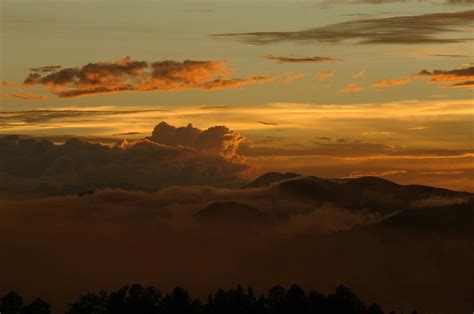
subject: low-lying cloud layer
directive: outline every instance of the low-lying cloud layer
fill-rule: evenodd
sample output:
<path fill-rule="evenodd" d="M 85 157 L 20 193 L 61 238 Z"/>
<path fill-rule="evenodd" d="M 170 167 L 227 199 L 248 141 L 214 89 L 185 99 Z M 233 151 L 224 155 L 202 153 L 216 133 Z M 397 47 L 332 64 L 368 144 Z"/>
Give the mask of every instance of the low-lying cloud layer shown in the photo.
<path fill-rule="evenodd" d="M 385 229 L 379 222 L 386 217 L 377 213 L 363 210 L 348 210 L 327 204 L 318 205 L 296 197 L 284 199 L 278 198 L 278 189 L 221 189 L 201 187 L 174 187 L 151 193 L 108 189 L 78 196 L 74 195 L 32 199 L 1 198 L 0 205 L 0 255 L 2 274 L 0 290 L 14 289 L 29 297 L 41 291 L 41 296 L 58 305 L 69 302 L 80 293 L 93 289 L 114 287 L 135 282 L 158 285 L 162 288 L 182 284 L 190 288 L 192 293 L 205 297 L 211 289 L 240 283 L 244 286 L 250 284 L 259 291 L 277 283 L 285 285 L 297 281 L 303 286 L 324 291 L 342 282 L 362 294 L 378 300 L 387 308 L 405 312 L 416 307 L 420 312 L 461 313 L 470 309 L 470 292 L 473 288 L 472 278 L 472 233 L 435 232 L 428 230 L 409 232 L 400 227 L 400 222 Z M 197 214 L 204 208 L 211 209 L 210 203 L 225 204 L 219 208 L 225 211 L 228 206 L 281 217 L 270 224 L 254 224 L 250 221 L 231 221 L 222 216 L 213 221 L 199 219 Z M 431 206 L 444 201 L 431 199 Z M 431 219 L 445 220 L 443 215 Z M 454 286 L 459 290 L 445 288 Z M 377 194 L 370 194 L 376 200 Z"/>
<path fill-rule="evenodd" d="M 297 31 L 230 33 L 212 35 L 216 37 L 224 37 L 235 38 L 251 44 L 270 44 L 280 42 L 318 42 L 337 43 L 349 40 L 361 44 L 409 44 L 432 43 L 454 43 L 467 41 L 471 39 L 467 28 L 472 22 L 474 18 L 474 11 L 467 11 L 463 12 L 426 14 L 413 16 L 402 16 L 378 19 L 370 19 L 349 21 L 311 29 Z M 451 36 L 447 37 L 442 35 L 462 30 L 466 32 L 461 36 L 455 37 Z"/>
<path fill-rule="evenodd" d="M 188 60 L 181 62 L 167 60 L 154 62 L 136 61 L 128 57 L 114 62 L 106 62 L 90 63 L 81 67 L 65 68 L 58 66 L 48 66 L 31 69 L 31 72 L 24 82 L 24 86 L 42 85 L 47 87 L 50 92 L 59 97 L 65 98 L 131 91 L 143 92 L 160 90 L 167 91 L 195 88 L 209 90 L 238 87 L 243 85 L 269 81 L 271 77 L 257 76 L 242 78 L 228 78 L 232 71 L 221 61 L 194 61 Z"/>

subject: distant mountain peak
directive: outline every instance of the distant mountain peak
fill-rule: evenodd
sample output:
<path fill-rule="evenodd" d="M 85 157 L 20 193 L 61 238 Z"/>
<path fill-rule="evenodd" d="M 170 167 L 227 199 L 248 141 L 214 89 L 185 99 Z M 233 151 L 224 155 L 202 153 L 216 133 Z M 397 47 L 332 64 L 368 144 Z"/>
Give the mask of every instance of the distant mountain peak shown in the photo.
<path fill-rule="evenodd" d="M 302 175 L 295 173 L 290 173 L 269 172 L 262 175 L 250 183 L 242 187 L 245 188 L 257 188 L 266 187 L 274 183 L 280 182 L 286 180 L 293 179 L 298 177 L 302 177 Z"/>

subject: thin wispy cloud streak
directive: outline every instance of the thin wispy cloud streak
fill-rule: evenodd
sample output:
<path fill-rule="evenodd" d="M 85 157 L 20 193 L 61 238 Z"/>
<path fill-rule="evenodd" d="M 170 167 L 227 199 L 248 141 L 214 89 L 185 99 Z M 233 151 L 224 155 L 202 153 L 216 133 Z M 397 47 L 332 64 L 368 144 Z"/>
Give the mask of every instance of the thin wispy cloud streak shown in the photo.
<path fill-rule="evenodd" d="M 433 43 L 453 43 L 464 42 L 472 39 L 472 35 L 467 28 L 474 19 L 474 10 L 462 12 L 450 13 L 439 13 L 408 16 L 402 16 L 378 19 L 357 20 L 333 24 L 325 26 L 296 31 L 229 33 L 211 35 L 216 38 L 232 38 L 252 44 L 264 45 L 282 42 L 291 42 L 310 43 L 314 42 L 337 43 L 348 41 L 358 44 L 410 44 Z M 464 30 L 465 32 L 455 37 L 440 36 L 448 33 L 458 32 Z"/>
<path fill-rule="evenodd" d="M 342 61 L 341 59 L 336 59 L 338 58 L 320 56 L 308 57 L 299 57 L 287 56 L 283 56 L 265 55 L 264 58 L 271 60 L 276 61 L 279 63 L 321 63 L 325 62 Z"/>

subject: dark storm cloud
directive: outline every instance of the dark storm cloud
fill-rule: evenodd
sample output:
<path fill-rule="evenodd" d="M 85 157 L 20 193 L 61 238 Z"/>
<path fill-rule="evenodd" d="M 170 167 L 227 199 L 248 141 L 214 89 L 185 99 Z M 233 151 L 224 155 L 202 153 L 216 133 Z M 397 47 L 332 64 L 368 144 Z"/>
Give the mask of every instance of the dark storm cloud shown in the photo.
<path fill-rule="evenodd" d="M 319 63 L 337 61 L 342 61 L 339 59 L 335 59 L 337 58 L 319 56 L 309 57 L 299 57 L 283 56 L 265 55 L 264 58 L 271 60 L 277 61 L 279 63 Z"/>
<path fill-rule="evenodd" d="M 13 193 L 75 193 L 99 188 L 116 187 L 133 190 L 157 190 L 170 185 L 196 185 L 229 186 L 240 185 L 243 181 L 241 174 L 250 168 L 243 158 L 235 152 L 242 137 L 222 126 L 201 130 L 193 128 L 175 128 L 161 123 L 150 138 L 136 141 L 131 143 L 123 142 L 111 147 L 70 138 L 62 145 L 55 145 L 47 140 L 25 139 L 14 136 L 0 137 L 0 181 L 1 189 Z M 179 131 L 183 129 L 191 131 L 195 143 L 188 142 L 188 133 Z M 173 130 L 177 131 L 172 135 Z"/>
<path fill-rule="evenodd" d="M 234 132 L 223 126 L 216 126 L 203 130 L 195 128 L 190 123 L 185 127 L 177 127 L 171 126 L 165 122 L 161 122 L 154 129 L 150 138 L 148 138 L 154 142 L 170 146 L 180 146 L 191 147 L 198 150 L 211 151 L 231 159 L 237 157 L 236 152 L 240 142 L 244 139 L 239 133 Z"/>
<path fill-rule="evenodd" d="M 280 42 L 300 42 L 305 43 L 316 42 L 337 43 L 350 40 L 360 44 L 409 44 L 432 43 L 453 43 L 466 41 L 471 39 L 471 33 L 467 31 L 463 37 L 451 38 L 442 37 L 439 35 L 462 30 L 462 28 L 470 25 L 474 18 L 474 11 L 470 11 L 451 13 L 440 13 L 411 16 L 404 16 L 376 19 L 357 20 L 333 24 L 326 26 L 297 31 L 277 32 L 265 32 L 231 33 L 211 35 L 215 37 L 234 38 L 252 44 L 270 44 Z"/>
<path fill-rule="evenodd" d="M 50 66 L 33 69 L 23 83 L 25 86 L 40 85 L 46 86 L 50 92 L 59 97 L 66 98 L 131 91 L 143 92 L 161 90 L 178 90 L 190 88 L 213 90 L 227 88 L 235 88 L 243 85 L 269 81 L 271 77 L 257 76 L 245 78 L 227 78 L 231 71 L 222 61 L 196 61 L 188 60 L 181 62 L 167 60 L 150 63 L 143 61 L 134 61 L 128 57 L 114 62 L 106 62 L 90 63 L 82 67 L 68 68 L 62 68 L 58 66 Z"/>

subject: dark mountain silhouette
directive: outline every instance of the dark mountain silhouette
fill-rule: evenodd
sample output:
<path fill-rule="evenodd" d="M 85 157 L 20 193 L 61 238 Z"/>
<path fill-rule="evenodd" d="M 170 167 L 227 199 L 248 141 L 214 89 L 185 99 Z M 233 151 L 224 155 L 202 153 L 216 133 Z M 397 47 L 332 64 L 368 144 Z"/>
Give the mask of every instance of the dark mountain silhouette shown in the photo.
<path fill-rule="evenodd" d="M 247 223 L 254 223 L 261 224 L 270 222 L 270 217 L 259 209 L 253 207 L 243 203 L 235 201 L 227 201 L 223 202 L 213 202 L 198 212 L 193 216 L 202 221 L 215 222 Z"/>
<path fill-rule="evenodd" d="M 393 228 L 401 230 L 412 231 L 452 232 L 465 232 L 474 233 L 474 199 L 470 199 L 467 203 L 455 204 L 444 206 L 406 210 L 388 218 L 373 227 L 376 229 L 381 228 Z"/>
<path fill-rule="evenodd" d="M 309 177 L 301 177 L 281 182 L 277 184 L 278 193 L 282 196 L 290 197 L 294 197 L 312 200 L 319 200 L 325 202 L 332 202 L 337 199 L 337 191 L 341 185 L 332 181 L 323 179 L 316 177 L 311 176 Z"/>
<path fill-rule="evenodd" d="M 296 173 L 283 173 L 273 172 L 269 172 L 259 177 L 250 183 L 242 187 L 245 188 L 257 188 L 266 187 L 274 183 L 279 182 L 290 179 L 301 177 L 301 175 Z"/>
<path fill-rule="evenodd" d="M 321 203 L 329 202 L 339 207 L 349 209 L 369 209 L 384 212 L 398 210 L 403 210 L 411 207 L 413 202 L 432 197 L 453 198 L 470 197 L 472 193 L 452 191 L 446 189 L 417 185 L 400 185 L 390 181 L 376 177 L 364 177 L 341 182 L 313 177 L 300 177 L 280 182 L 276 184 L 279 196 L 289 198 L 294 198 L 305 199 Z"/>

